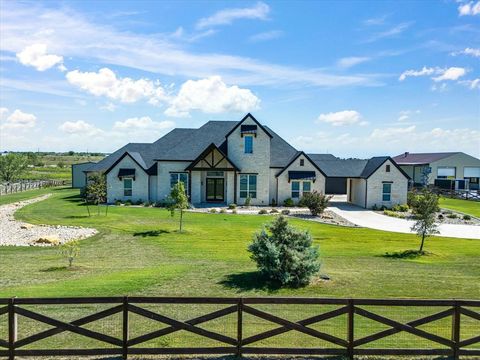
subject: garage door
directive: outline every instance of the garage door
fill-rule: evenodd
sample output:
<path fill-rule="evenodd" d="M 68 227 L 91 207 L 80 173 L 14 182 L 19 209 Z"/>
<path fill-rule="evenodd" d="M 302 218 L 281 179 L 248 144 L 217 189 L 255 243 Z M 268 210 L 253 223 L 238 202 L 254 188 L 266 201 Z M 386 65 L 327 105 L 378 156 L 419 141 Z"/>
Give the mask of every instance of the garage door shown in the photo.
<path fill-rule="evenodd" d="M 476 178 L 480 177 L 480 167 L 465 167 L 464 170 L 464 178 Z"/>
<path fill-rule="evenodd" d="M 346 178 L 336 177 L 327 177 L 326 181 L 325 190 L 326 194 L 346 194 L 347 192 Z"/>

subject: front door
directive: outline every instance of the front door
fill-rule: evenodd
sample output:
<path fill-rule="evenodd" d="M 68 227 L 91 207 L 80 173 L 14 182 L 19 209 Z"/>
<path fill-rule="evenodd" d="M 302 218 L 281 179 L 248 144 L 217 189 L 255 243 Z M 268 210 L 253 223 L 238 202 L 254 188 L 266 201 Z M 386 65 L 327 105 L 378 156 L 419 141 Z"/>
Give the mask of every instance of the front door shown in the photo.
<path fill-rule="evenodd" d="M 206 197 L 207 201 L 212 202 L 223 202 L 224 200 L 224 179 L 222 178 L 207 178 L 206 181 Z"/>

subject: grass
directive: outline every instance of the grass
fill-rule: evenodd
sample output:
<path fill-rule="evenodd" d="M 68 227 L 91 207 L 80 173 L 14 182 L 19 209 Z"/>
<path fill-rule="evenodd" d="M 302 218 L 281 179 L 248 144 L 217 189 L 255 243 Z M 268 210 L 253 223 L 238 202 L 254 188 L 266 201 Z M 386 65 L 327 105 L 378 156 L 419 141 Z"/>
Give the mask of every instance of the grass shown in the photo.
<path fill-rule="evenodd" d="M 6 195 L 1 195 L 0 198 L 0 205 L 3 205 L 19 201 L 25 200 L 43 195 L 55 191 L 54 189 L 59 189 L 57 188 L 43 188 L 39 189 L 35 189 Z"/>
<path fill-rule="evenodd" d="M 154 296 L 295 296 L 388 298 L 480 298 L 480 241 L 437 237 L 427 238 L 426 246 L 429 256 L 406 256 L 386 257 L 386 253 L 400 255 L 402 251 L 419 248 L 419 239 L 413 235 L 378 231 L 369 229 L 340 227 L 295 219 L 290 220 L 291 224 L 310 231 L 316 244 L 320 246 L 322 265 L 321 273 L 330 276 L 330 281 L 315 280 L 312 285 L 298 289 L 272 287 L 257 273 L 246 249 L 254 233 L 274 216 L 263 216 L 191 213 L 185 215 L 184 233 L 178 233 L 178 217 L 172 218 L 167 210 L 158 208 L 130 207 L 109 207 L 107 217 L 103 206 L 100 216 L 93 210 L 90 218 L 75 189 L 55 189 L 49 199 L 23 208 L 15 214 L 18 219 L 38 224 L 51 224 L 96 227 L 100 234 L 80 242 L 81 250 L 72 270 L 64 268 L 68 263 L 55 248 L 24 247 L 0 247 L 0 297 L 85 296 L 141 295 Z M 318 308 L 275 306 L 281 316 L 303 318 L 315 314 Z M 197 344 L 198 339 L 192 334 L 182 338 L 171 336 L 152 342 L 157 346 L 173 346 Z M 178 318 L 195 317 L 203 311 L 198 307 L 160 308 Z M 400 319 L 412 318 L 428 315 L 420 312 L 384 308 L 381 313 Z M 344 318 L 338 318 L 317 328 L 343 337 Z M 51 310 L 55 316 L 72 318 L 84 314 L 85 308 Z M 359 319 L 359 335 L 385 329 L 380 325 Z M 407 335 L 399 335 L 398 344 L 406 346 L 418 345 Z M 309 346 L 310 337 L 298 335 L 295 346 Z M 254 326 L 256 331 L 269 329 L 273 326 L 257 319 Z M 436 329 L 447 337 L 451 320 L 447 320 Z M 213 328 L 224 329 L 219 321 L 212 323 Z M 275 340 L 280 344 L 289 339 L 286 335 Z M 276 311 L 271 306 L 262 308 L 268 311 Z M 117 326 L 105 325 L 116 331 Z M 395 344 L 396 335 L 389 340 Z"/>
<path fill-rule="evenodd" d="M 439 203 L 441 208 L 449 209 L 467 214 L 480 218 L 480 202 L 476 201 L 451 198 L 441 197 Z"/>

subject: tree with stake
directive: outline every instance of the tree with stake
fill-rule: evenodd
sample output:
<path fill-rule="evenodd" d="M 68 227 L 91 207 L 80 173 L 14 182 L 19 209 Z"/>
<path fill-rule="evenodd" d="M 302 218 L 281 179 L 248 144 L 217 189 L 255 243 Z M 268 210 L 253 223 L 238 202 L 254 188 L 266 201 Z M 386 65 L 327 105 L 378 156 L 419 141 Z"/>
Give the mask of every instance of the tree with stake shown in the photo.
<path fill-rule="evenodd" d="M 73 241 L 66 242 L 66 243 L 60 246 L 60 251 L 63 256 L 68 260 L 69 266 L 70 267 L 72 267 L 74 259 L 78 256 L 80 249 L 79 245 L 77 241 L 73 240 Z"/>
<path fill-rule="evenodd" d="M 104 175 L 100 174 L 95 174 L 88 177 L 88 184 L 86 188 L 86 194 L 87 208 L 88 206 L 88 201 L 91 200 L 97 205 L 97 213 L 100 214 L 100 204 L 105 203 L 106 201 L 106 197 L 107 193 L 106 189 L 106 179 Z"/>
<path fill-rule="evenodd" d="M 173 187 L 170 194 L 170 202 L 169 209 L 173 218 L 176 210 L 180 210 L 180 214 L 179 231 L 182 232 L 183 228 L 183 211 L 189 207 L 188 198 L 186 194 L 184 185 L 182 181 L 178 181 Z"/>
<path fill-rule="evenodd" d="M 436 213 L 439 209 L 439 200 L 437 195 L 427 189 L 424 189 L 421 194 L 417 196 L 415 201 L 413 204 L 413 212 L 415 215 L 417 220 L 411 229 L 417 233 L 417 235 L 421 237 L 421 243 L 419 253 L 423 252 L 425 238 L 438 232 L 436 222 L 435 224 L 436 217 Z"/>

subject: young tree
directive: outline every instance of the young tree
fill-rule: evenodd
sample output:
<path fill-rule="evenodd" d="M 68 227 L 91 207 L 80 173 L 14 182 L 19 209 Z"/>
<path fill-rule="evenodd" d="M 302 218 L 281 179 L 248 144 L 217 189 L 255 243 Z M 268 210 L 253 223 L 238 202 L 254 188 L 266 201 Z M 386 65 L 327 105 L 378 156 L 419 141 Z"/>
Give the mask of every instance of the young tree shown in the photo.
<path fill-rule="evenodd" d="M 100 209 L 100 204 L 105 203 L 106 201 L 107 190 L 106 185 L 106 177 L 102 174 L 95 174 L 88 177 L 87 184 L 85 192 L 87 204 L 88 206 L 88 201 L 92 201 L 93 203 L 97 205 L 97 211 L 99 215 Z"/>
<path fill-rule="evenodd" d="M 257 267 L 261 273 L 269 279 L 278 282 L 283 285 L 293 286 L 296 287 L 308 284 L 312 276 L 320 270 L 319 251 L 318 247 L 312 246 L 312 238 L 309 232 L 299 230 L 289 225 L 285 217 L 279 216 L 270 224 L 266 225 L 262 231 L 254 235 L 253 242 L 249 245 L 248 250 L 251 254 L 251 258 L 257 263 Z"/>
<path fill-rule="evenodd" d="M 416 232 L 418 236 L 421 236 L 421 243 L 419 252 L 423 251 L 425 238 L 438 232 L 436 222 L 435 224 L 436 217 L 436 213 L 439 209 L 438 200 L 439 202 L 438 196 L 428 189 L 424 189 L 420 195 L 418 195 L 413 203 L 413 212 L 415 215 L 417 220 L 411 229 Z"/>
<path fill-rule="evenodd" d="M 0 156 L 0 179 L 4 181 L 9 182 L 15 181 L 19 179 L 26 169 L 28 164 L 28 157 L 21 154 L 10 153 L 4 156 Z"/>
<path fill-rule="evenodd" d="M 179 231 L 182 232 L 183 228 L 183 211 L 189 207 L 188 199 L 183 182 L 179 181 L 173 187 L 171 191 L 169 201 L 170 199 L 169 209 L 173 218 L 176 210 L 180 210 L 180 214 Z"/>
<path fill-rule="evenodd" d="M 304 194 L 299 203 L 300 206 L 306 206 L 310 211 L 312 216 L 317 216 L 320 214 L 322 214 L 327 207 L 330 200 L 333 196 L 327 196 L 319 192 L 314 190 L 314 191 Z"/>
<path fill-rule="evenodd" d="M 79 255 L 80 249 L 78 241 L 74 240 L 73 240 L 60 245 L 60 251 L 63 257 L 64 256 L 68 261 L 69 267 L 72 267 L 74 259 Z"/>

